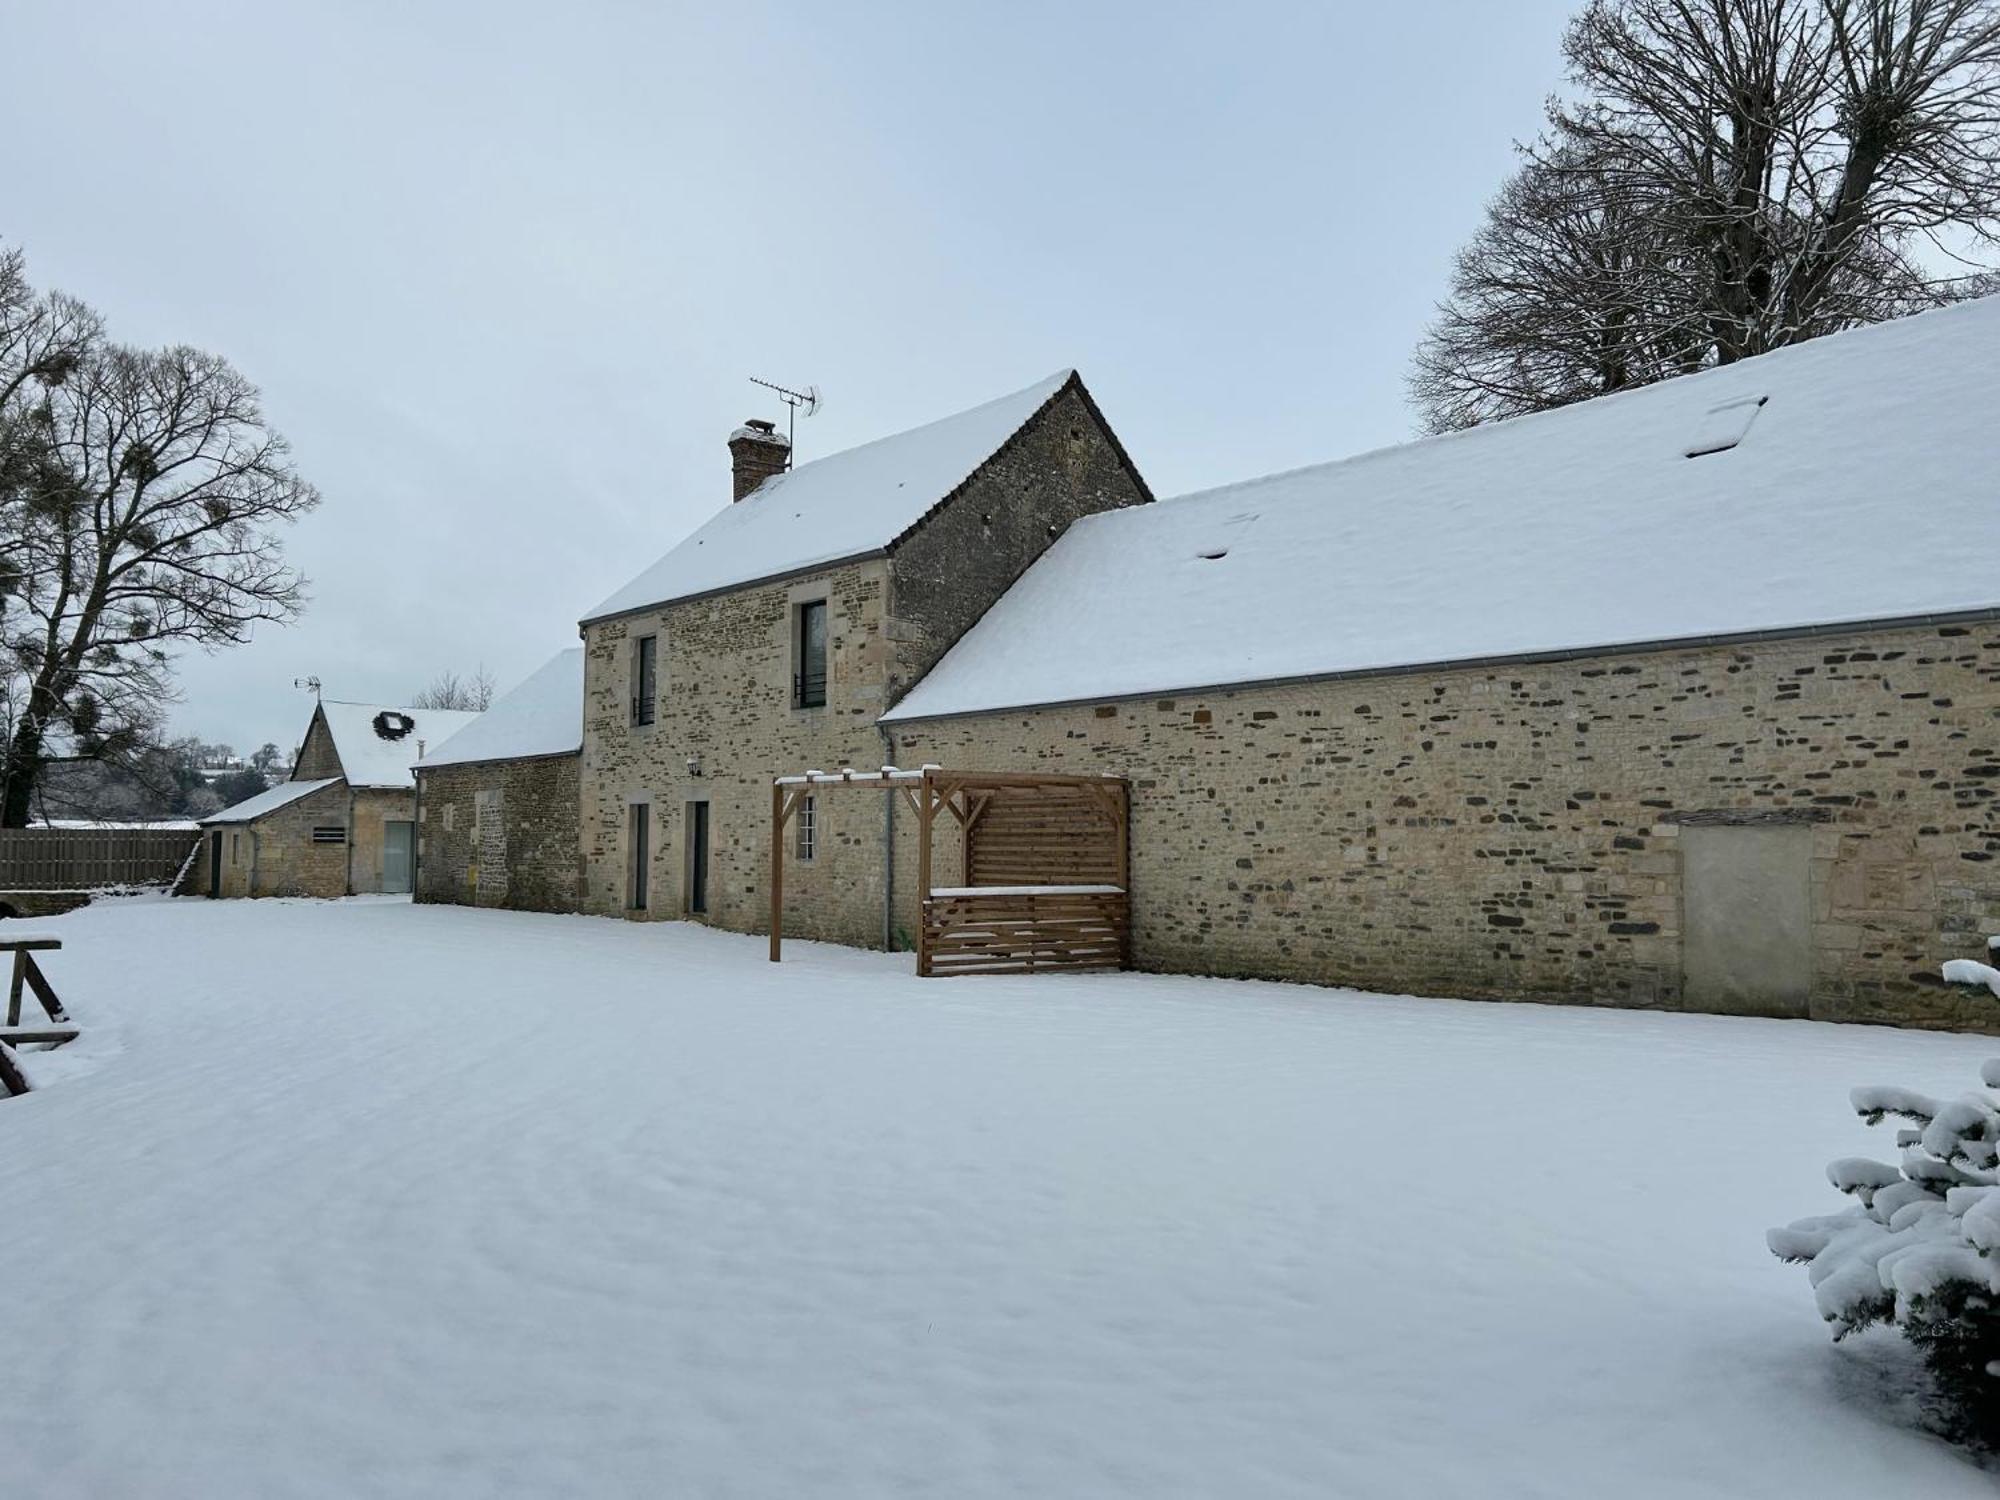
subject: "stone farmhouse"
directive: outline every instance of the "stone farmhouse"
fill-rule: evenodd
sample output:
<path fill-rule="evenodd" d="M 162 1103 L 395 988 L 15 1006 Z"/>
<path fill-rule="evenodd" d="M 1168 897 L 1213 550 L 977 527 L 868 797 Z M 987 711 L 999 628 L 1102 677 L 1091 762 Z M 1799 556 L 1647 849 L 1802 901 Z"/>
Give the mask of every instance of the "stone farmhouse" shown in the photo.
<path fill-rule="evenodd" d="M 1127 777 L 1132 960 L 1143 969 L 1289 978 L 1386 990 L 1949 1026 L 1990 1027 L 1985 1007 L 1934 981 L 1939 959 L 1978 952 L 2000 918 L 2000 420 L 2000 298 L 1854 332 L 1568 408 L 1157 503 L 1078 378 L 1071 373 L 944 421 L 787 471 L 783 439 L 757 423 L 732 436 L 736 501 L 584 618 L 577 781 L 578 910 L 764 929 L 774 777 L 885 764 Z M 855 944 L 902 947 L 920 919 L 912 819 L 892 794 L 806 797 L 783 845 L 786 931 Z M 459 846 L 462 799 L 448 832 L 423 811 L 423 899 L 468 899 Z M 544 815 L 565 797 L 555 782 L 522 799 Z M 940 849 L 933 886 L 965 878 Z"/>
<path fill-rule="evenodd" d="M 468 712 L 402 709 L 329 700 L 317 703 L 288 780 L 203 820 L 205 846 L 187 889 L 218 897 L 285 895 L 331 897 L 360 893 L 412 891 L 415 869 L 415 780 L 411 765 L 428 745 L 459 732 L 479 716 Z"/>

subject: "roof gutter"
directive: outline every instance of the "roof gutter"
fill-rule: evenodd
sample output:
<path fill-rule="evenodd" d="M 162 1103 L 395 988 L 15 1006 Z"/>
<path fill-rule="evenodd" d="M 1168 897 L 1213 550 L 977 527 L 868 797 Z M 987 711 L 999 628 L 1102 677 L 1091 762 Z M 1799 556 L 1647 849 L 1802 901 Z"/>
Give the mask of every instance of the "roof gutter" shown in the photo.
<path fill-rule="evenodd" d="M 433 763 L 423 763 L 414 768 L 419 777 L 423 774 L 474 767 L 515 764 L 545 760 L 552 760 L 581 755 L 581 745 L 575 748 L 556 751 L 536 752 L 511 756 L 499 756 Z"/>
<path fill-rule="evenodd" d="M 1242 679 L 1196 684 L 1164 684 L 1140 690 L 903 715 L 893 707 L 877 719 L 879 725 L 896 725 L 975 717 L 984 715 L 1138 701 L 1169 695 L 1192 695 L 1522 665 L 1554 663 L 1736 645 L 2000 621 L 2000 605 L 1967 610 L 1717 634 L 1661 638 L 1606 645 L 1446 659 L 1317 673 Z"/>
<path fill-rule="evenodd" d="M 579 632 L 591 627 L 650 613 L 670 606 L 696 602 L 757 587 L 798 578 L 859 562 L 887 557 L 889 548 L 876 547 L 836 558 L 786 569 L 776 572 L 581 619 L 578 623 Z"/>

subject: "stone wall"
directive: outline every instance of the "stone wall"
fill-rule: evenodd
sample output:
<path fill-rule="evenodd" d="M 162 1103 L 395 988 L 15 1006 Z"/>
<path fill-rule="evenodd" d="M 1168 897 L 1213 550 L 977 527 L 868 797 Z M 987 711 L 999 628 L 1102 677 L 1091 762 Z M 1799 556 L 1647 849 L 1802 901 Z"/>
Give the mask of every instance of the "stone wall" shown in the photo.
<path fill-rule="evenodd" d="M 1133 778 L 1132 903 L 1136 957 L 1145 969 L 1280 977 L 1382 990 L 1676 1008 L 1683 1004 L 1680 830 L 1687 822 L 1763 816 L 1811 823 L 1812 1017 L 2000 1030 L 1994 1002 L 1936 981 L 1940 960 L 1979 953 L 2000 927 L 2000 626 L 1939 627 L 1123 701 L 899 726 L 896 759 L 965 768 L 1112 772 Z"/>
<path fill-rule="evenodd" d="M 580 905 L 579 755 L 570 754 L 511 761 L 442 767 L 420 771 L 418 900 L 555 912 L 576 912 Z"/>
<path fill-rule="evenodd" d="M 688 917 L 687 808 L 697 801 L 708 805 L 710 853 L 707 922 L 750 932 L 765 927 L 771 777 L 790 769 L 881 765 L 884 742 L 873 721 L 882 710 L 891 651 L 884 634 L 888 563 L 872 559 L 786 581 L 670 606 L 662 612 L 594 625 L 586 632 L 585 737 L 580 776 L 585 910 L 658 918 Z M 863 800 L 829 812 L 818 857 L 791 877 L 790 922 L 801 935 L 839 936 L 851 941 L 879 941 L 881 904 L 880 811 Z M 828 604 L 829 647 L 826 706 L 807 710 L 792 707 L 792 618 L 797 604 L 822 597 Z M 650 631 L 661 636 L 658 713 L 650 727 L 630 724 L 632 638 Z M 642 801 L 650 808 L 650 900 L 646 912 L 628 912 L 631 806 Z"/>
<path fill-rule="evenodd" d="M 95 893 L 88 891 L 20 891 L 0 890 L 0 918 L 41 919 L 63 915 L 90 904 Z M 0 936 L 7 936 L 3 929 Z"/>

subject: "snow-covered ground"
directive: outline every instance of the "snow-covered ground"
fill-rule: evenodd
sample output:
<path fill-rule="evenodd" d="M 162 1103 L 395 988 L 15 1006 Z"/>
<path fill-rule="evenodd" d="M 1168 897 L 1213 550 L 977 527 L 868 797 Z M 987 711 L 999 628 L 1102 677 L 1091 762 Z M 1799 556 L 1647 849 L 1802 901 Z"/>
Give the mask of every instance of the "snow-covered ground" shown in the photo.
<path fill-rule="evenodd" d="M 756 940 L 687 928 L 409 906 L 397 901 L 220 903 L 135 898 L 42 924 L 70 942 L 47 966 L 87 1037 L 30 1065 L 41 1092 L 0 1104 L 0 1249 L 7 1271 L 0 1491 L 24 1497 L 1136 1496 L 1990 1497 L 1994 1477 L 1906 1426 L 1881 1391 L 1907 1365 L 1891 1334 L 1828 1345 L 1801 1272 L 1769 1258 L 1765 1227 L 1841 1205 L 1821 1176 L 1828 1159 L 1888 1146 L 1845 1111 L 1848 1086 L 1881 1079 L 1953 1094 L 2000 1041 L 1824 1025 L 1372 997 L 1291 987 L 1137 976 L 916 981 L 906 960 L 796 943 L 773 969 Z"/>

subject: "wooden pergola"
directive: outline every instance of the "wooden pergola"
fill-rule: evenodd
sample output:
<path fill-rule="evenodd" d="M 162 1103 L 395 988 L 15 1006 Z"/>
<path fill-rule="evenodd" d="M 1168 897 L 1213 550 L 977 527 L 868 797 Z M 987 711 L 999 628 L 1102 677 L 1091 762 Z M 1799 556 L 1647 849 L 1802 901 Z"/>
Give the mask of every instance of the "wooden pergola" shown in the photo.
<path fill-rule="evenodd" d="M 917 818 L 918 879 L 921 907 L 917 949 L 918 975 L 978 972 L 1025 972 L 1054 968 L 1129 968 L 1129 784 L 1124 779 L 1027 772 L 953 772 L 928 764 L 920 769 L 813 771 L 779 777 L 773 782 L 770 883 L 770 961 L 781 961 L 785 830 L 805 798 L 828 788 L 863 788 L 903 796 Z M 963 841 L 965 886 L 937 889 L 932 882 L 933 835 L 940 810 L 954 819 Z"/>

